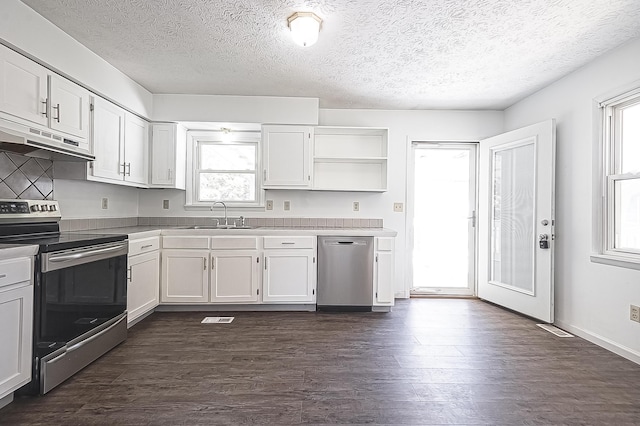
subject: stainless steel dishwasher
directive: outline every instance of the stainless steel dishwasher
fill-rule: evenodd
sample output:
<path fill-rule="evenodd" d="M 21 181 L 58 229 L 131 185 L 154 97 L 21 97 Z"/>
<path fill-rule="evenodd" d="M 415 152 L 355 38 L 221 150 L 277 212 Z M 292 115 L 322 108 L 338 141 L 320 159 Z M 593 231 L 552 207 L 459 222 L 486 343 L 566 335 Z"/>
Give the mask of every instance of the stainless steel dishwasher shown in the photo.
<path fill-rule="evenodd" d="M 318 310 L 334 310 L 371 311 L 373 300 L 373 266 L 374 258 L 373 237 L 354 237 L 320 236 L 318 240 L 318 263 L 317 306 Z"/>

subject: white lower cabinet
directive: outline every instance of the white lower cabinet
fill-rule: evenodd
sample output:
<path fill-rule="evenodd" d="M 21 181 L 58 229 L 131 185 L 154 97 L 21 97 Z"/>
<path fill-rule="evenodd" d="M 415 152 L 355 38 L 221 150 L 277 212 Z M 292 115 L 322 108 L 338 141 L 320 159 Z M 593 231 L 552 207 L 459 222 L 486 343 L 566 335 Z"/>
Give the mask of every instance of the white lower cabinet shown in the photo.
<path fill-rule="evenodd" d="M 375 239 L 375 245 L 376 249 L 375 253 L 374 276 L 374 299 L 373 304 L 377 306 L 393 306 L 395 301 L 394 274 L 394 238 L 390 237 L 379 237 Z"/>
<path fill-rule="evenodd" d="M 3 342 L 0 346 L 0 400 L 6 397 L 11 398 L 10 394 L 17 389 L 31 380 L 32 337 L 33 327 L 33 298 L 32 263 L 31 258 L 19 258 L 0 262 L 0 342 Z"/>
<path fill-rule="evenodd" d="M 209 273 L 208 268 L 209 250 L 178 250 L 164 250 L 162 254 L 161 302 L 178 303 L 207 303 L 209 300 Z"/>
<path fill-rule="evenodd" d="M 260 258 L 258 250 L 245 251 L 241 250 L 214 250 L 211 255 L 211 288 L 210 301 L 216 303 L 257 303 L 259 299 L 259 265 Z"/>
<path fill-rule="evenodd" d="M 157 250 L 153 252 L 130 256 L 128 260 L 129 265 L 127 295 L 127 320 L 129 324 L 141 316 L 151 311 L 157 306 L 159 301 L 160 263 L 160 254 Z"/>
<path fill-rule="evenodd" d="M 264 241 L 264 250 L 263 291 L 262 299 L 263 303 L 315 303 L 316 297 L 315 291 L 317 278 L 316 251 L 316 236 L 289 236 L 285 237 L 265 236 Z"/>

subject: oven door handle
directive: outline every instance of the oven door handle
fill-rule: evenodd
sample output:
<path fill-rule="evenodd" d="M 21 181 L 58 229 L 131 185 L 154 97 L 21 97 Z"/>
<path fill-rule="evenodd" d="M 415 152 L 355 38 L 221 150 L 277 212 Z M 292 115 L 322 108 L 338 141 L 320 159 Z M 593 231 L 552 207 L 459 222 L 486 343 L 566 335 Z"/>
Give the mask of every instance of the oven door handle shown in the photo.
<path fill-rule="evenodd" d="M 48 258 L 49 262 L 61 262 L 71 260 L 84 259 L 82 258 L 90 257 L 95 255 L 102 254 L 114 251 L 122 250 L 123 246 L 121 245 L 119 246 L 111 247 L 83 252 L 76 253 L 67 255 L 62 255 L 52 256 Z"/>

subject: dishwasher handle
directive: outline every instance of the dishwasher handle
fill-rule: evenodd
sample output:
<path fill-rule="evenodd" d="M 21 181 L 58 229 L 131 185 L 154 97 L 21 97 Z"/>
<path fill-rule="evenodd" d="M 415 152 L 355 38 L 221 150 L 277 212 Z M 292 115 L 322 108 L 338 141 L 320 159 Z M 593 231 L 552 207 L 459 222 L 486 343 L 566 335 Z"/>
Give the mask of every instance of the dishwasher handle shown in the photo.
<path fill-rule="evenodd" d="M 329 241 L 324 243 L 327 245 L 337 246 L 344 245 L 366 245 L 369 243 L 366 241 Z"/>

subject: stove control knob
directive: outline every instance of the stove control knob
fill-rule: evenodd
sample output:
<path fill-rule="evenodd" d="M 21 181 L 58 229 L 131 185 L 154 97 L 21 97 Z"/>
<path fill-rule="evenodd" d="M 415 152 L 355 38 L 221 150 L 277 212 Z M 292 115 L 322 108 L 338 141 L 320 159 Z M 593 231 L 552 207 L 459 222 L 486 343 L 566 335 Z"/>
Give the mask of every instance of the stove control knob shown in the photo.
<path fill-rule="evenodd" d="M 41 211 L 47 211 L 48 209 L 47 205 L 45 204 L 44 204 L 40 206 Z"/>
<path fill-rule="evenodd" d="M 38 205 L 32 205 L 30 208 L 31 211 L 36 212 L 40 211 L 40 206 Z"/>
<path fill-rule="evenodd" d="M 49 207 L 49 211 L 55 211 L 57 210 L 56 205 L 50 205 Z"/>

